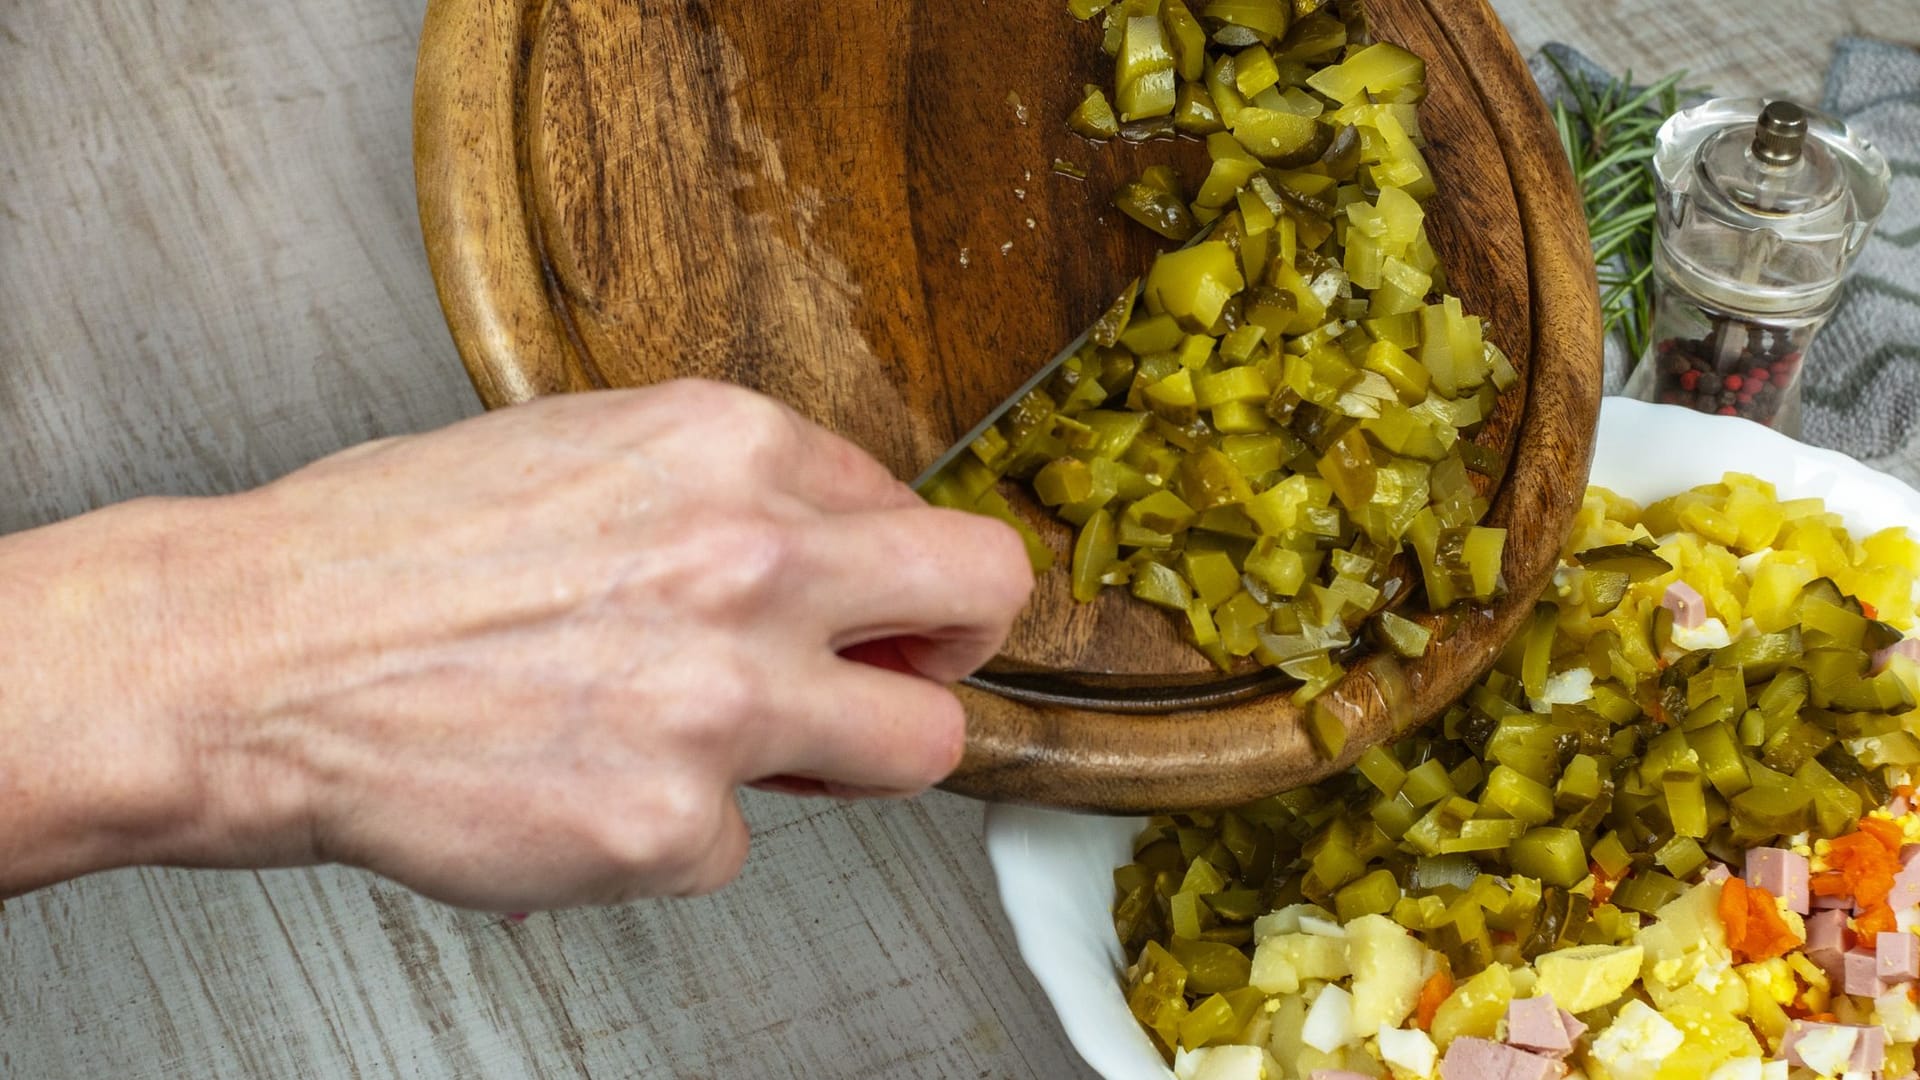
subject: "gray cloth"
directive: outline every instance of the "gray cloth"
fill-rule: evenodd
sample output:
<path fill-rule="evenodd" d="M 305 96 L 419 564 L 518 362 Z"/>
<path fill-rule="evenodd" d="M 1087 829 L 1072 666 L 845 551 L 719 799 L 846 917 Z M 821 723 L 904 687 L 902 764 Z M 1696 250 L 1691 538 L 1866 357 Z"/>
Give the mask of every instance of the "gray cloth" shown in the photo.
<path fill-rule="evenodd" d="M 1837 311 L 1817 337 L 1803 376 L 1803 440 L 1839 450 L 1913 483 L 1920 483 L 1920 51 L 1873 39 L 1848 37 L 1840 39 L 1826 82 L 1822 107 L 1863 133 L 1889 158 L 1893 180 L 1887 209 L 1843 286 Z M 1531 61 L 1533 73 L 1549 103 L 1558 99 L 1566 89 L 1548 56 L 1593 81 L 1613 77 L 1572 48 L 1552 43 Z M 1617 341 L 1608 341 L 1606 383 L 1609 392 L 1619 391 L 1631 365 Z"/>

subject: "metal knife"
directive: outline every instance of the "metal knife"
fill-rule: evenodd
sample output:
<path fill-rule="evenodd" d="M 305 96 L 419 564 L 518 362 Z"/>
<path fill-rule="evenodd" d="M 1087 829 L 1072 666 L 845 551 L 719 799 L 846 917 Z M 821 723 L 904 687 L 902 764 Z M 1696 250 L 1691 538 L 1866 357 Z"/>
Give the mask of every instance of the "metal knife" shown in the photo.
<path fill-rule="evenodd" d="M 1079 351 L 1087 342 L 1092 330 L 1091 326 L 1065 347 L 998 405 L 983 419 L 959 438 L 911 483 L 916 492 L 936 477 L 961 455 L 967 452 L 972 443 L 989 429 L 1026 395 L 1046 381 L 1068 359 Z"/>
<path fill-rule="evenodd" d="M 999 404 L 983 419 L 964 434 L 913 480 L 912 487 L 917 491 L 937 476 L 968 449 L 973 442 L 990 428 L 1027 394 L 1047 380 L 1068 359 L 1079 351 L 1088 340 L 1096 320 Z M 1211 233 L 1213 225 L 1210 221 L 1182 245 L 1183 249 L 1201 242 Z"/>

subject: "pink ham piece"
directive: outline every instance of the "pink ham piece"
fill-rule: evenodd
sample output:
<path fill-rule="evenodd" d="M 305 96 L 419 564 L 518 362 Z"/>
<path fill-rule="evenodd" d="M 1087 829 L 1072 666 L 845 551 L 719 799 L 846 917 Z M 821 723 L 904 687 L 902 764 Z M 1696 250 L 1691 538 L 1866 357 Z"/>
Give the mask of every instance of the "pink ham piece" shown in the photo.
<path fill-rule="evenodd" d="M 1703 874 L 1702 879 L 1704 883 L 1717 884 L 1723 882 L 1732 876 L 1731 872 L 1727 866 L 1714 861 Z"/>
<path fill-rule="evenodd" d="M 1522 1049 L 1563 1058 L 1573 1049 L 1573 1039 L 1565 1028 L 1563 1020 L 1564 1012 L 1558 1008 L 1551 997 L 1544 995 L 1511 1000 L 1507 1014 L 1507 1043 Z M 1920 937 L 1915 937 L 1916 943 L 1920 943 Z"/>
<path fill-rule="evenodd" d="M 1461 1036 L 1451 1042 L 1440 1065 L 1441 1080 L 1557 1080 L 1567 1075 L 1566 1066 L 1558 1060 L 1535 1054 L 1504 1044 L 1469 1036 Z"/>
<path fill-rule="evenodd" d="M 1783 899 L 1791 910 L 1802 915 L 1808 914 L 1810 909 L 1809 878 L 1810 866 L 1806 857 L 1785 849 L 1762 847 L 1748 852 L 1744 878 L 1748 885 L 1763 889 L 1774 896 Z"/>
<path fill-rule="evenodd" d="M 1684 582 L 1676 581 L 1669 585 L 1661 601 L 1661 605 L 1672 613 L 1675 626 L 1690 629 L 1700 627 L 1706 618 L 1706 605 L 1701 594 Z"/>
<path fill-rule="evenodd" d="M 1809 959 L 1823 970 L 1831 980 L 1841 981 L 1844 974 L 1844 958 L 1847 914 L 1842 910 L 1828 909 L 1820 911 L 1806 919 L 1806 953 Z"/>
<path fill-rule="evenodd" d="M 1851 896 L 1835 896 L 1813 895 L 1810 902 L 1810 910 L 1843 910 L 1851 913 L 1854 906 Z"/>
<path fill-rule="evenodd" d="M 1913 981 L 1920 978 L 1920 937 L 1908 932 L 1882 932 L 1876 935 L 1876 974 L 1879 979 L 1889 982 Z"/>
<path fill-rule="evenodd" d="M 1906 859 L 1902 868 L 1895 876 L 1887 901 L 1888 905 L 1897 913 L 1920 904 L 1920 859 Z"/>
<path fill-rule="evenodd" d="M 1883 1027 L 1875 1025 L 1860 1028 L 1848 1072 L 1875 1073 L 1885 1065 L 1885 1047 L 1886 1033 Z"/>
<path fill-rule="evenodd" d="M 1802 1038 L 1816 1031 L 1837 1028 L 1847 1030 L 1853 1034 L 1852 1052 L 1859 1051 L 1861 1032 L 1868 1030 L 1862 1027 L 1801 1020 L 1792 1020 L 1781 1042 L 1780 1052 L 1791 1066 L 1808 1067 L 1798 1054 L 1797 1045 Z"/>
<path fill-rule="evenodd" d="M 1873 951 L 1857 948 L 1847 951 L 1844 957 L 1844 987 L 1847 994 L 1868 997 L 1876 997 L 1885 992 L 1886 986 L 1877 974 L 1877 959 Z"/>
<path fill-rule="evenodd" d="M 1348 1070 L 1323 1070 L 1314 1070 L 1309 1076 L 1309 1080 L 1375 1080 L 1364 1074 Z"/>
<path fill-rule="evenodd" d="M 1562 1026 L 1566 1033 L 1570 1042 L 1577 1042 L 1588 1029 L 1586 1024 L 1577 1019 L 1571 1012 L 1561 1009 L 1560 1014 L 1562 1022 Z"/>
<path fill-rule="evenodd" d="M 1912 661 L 1920 662 L 1920 638 L 1905 638 L 1893 645 L 1876 651 L 1871 658 L 1870 674 L 1877 674 L 1884 670 L 1894 655 L 1903 656 Z"/>

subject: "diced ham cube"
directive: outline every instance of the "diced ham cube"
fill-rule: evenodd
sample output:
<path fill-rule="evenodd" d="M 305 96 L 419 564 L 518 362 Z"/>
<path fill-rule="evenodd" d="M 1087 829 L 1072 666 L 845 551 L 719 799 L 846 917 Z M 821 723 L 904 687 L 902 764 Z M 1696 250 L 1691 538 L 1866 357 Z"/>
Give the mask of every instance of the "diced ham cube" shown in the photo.
<path fill-rule="evenodd" d="M 1895 876 L 1893 886 L 1889 894 L 1887 903 L 1893 910 L 1898 911 L 1920 904 L 1920 859 L 1914 859 L 1906 862 Z"/>
<path fill-rule="evenodd" d="M 1869 1073 L 1877 1072 L 1884 1065 L 1886 1056 L 1886 1034 L 1884 1028 L 1877 1026 L 1866 1026 L 1860 1028 L 1850 1065 L 1850 1071 Z"/>
<path fill-rule="evenodd" d="M 1920 936 L 1907 932 L 1883 932 L 1876 935 L 1876 974 L 1881 980 L 1890 982 L 1915 980 L 1920 977 Z"/>
<path fill-rule="evenodd" d="M 1912 661 L 1920 662 L 1920 638 L 1905 638 L 1893 645 L 1876 651 L 1871 657 L 1870 674 L 1877 674 L 1885 669 L 1893 656 L 1901 655 Z"/>
<path fill-rule="evenodd" d="M 1704 883 L 1717 884 L 1723 882 L 1733 875 L 1726 865 L 1713 861 L 1703 875 Z"/>
<path fill-rule="evenodd" d="M 1469 1036 L 1453 1039 L 1440 1065 L 1441 1080 L 1556 1080 L 1567 1075 L 1566 1066 L 1558 1060 L 1535 1054 L 1507 1045 Z"/>
<path fill-rule="evenodd" d="M 1700 593 L 1684 582 L 1676 581 L 1669 585 L 1660 604 L 1672 613 L 1674 626 L 1690 629 L 1699 627 L 1706 619 L 1706 604 Z"/>
<path fill-rule="evenodd" d="M 1850 912 L 1854 907 L 1852 898 L 1847 896 L 1828 896 L 1815 894 L 1810 897 L 1810 910 L 1840 910 Z"/>
<path fill-rule="evenodd" d="M 1852 1056 L 1858 1045 L 1862 1027 L 1793 1019 L 1784 1035 L 1779 1051 L 1789 1064 L 1825 1073 L 1836 1073 L 1851 1066 Z M 1809 1061 L 1802 1057 L 1802 1042 L 1809 1044 L 1806 1052 L 1816 1060 Z"/>
<path fill-rule="evenodd" d="M 1844 975 L 1844 961 L 1847 914 L 1840 909 L 1820 910 L 1806 919 L 1806 955 L 1834 981 L 1841 981 Z"/>
<path fill-rule="evenodd" d="M 1806 857 L 1785 849 L 1764 847 L 1748 851 L 1744 877 L 1748 885 L 1764 889 L 1769 893 L 1784 900 L 1789 908 L 1799 914 L 1806 915 L 1810 910 L 1809 877 L 1809 862 Z"/>
<path fill-rule="evenodd" d="M 1508 1031 L 1507 1042 L 1523 1049 L 1560 1057 L 1572 1052 L 1573 1043 L 1563 1025 L 1561 1011 L 1550 996 L 1542 995 L 1536 997 L 1512 999 L 1507 1014 Z M 1915 937 L 1916 943 L 1920 943 L 1920 937 Z"/>
<path fill-rule="evenodd" d="M 1885 986 L 1877 974 L 1877 959 L 1872 951 L 1857 948 L 1848 951 L 1844 958 L 1844 989 L 1847 994 L 1871 997 L 1877 997 L 1885 991 Z"/>
<path fill-rule="evenodd" d="M 1899 852 L 1899 860 L 1903 867 L 1911 864 L 1916 858 L 1920 858 L 1920 843 L 1908 843 L 1902 845 Z"/>
<path fill-rule="evenodd" d="M 1586 1024 L 1577 1019 L 1571 1012 L 1561 1009 L 1560 1013 L 1562 1025 L 1570 1042 L 1577 1042 L 1588 1029 Z"/>

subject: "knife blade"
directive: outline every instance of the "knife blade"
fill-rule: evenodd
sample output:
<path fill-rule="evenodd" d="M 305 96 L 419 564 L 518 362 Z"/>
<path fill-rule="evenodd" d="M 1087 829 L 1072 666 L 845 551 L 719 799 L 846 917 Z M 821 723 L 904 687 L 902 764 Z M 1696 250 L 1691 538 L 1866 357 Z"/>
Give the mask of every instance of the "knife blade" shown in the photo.
<path fill-rule="evenodd" d="M 1086 344 L 1092 331 L 1091 325 L 1058 353 L 945 451 L 912 482 L 912 487 L 918 492 L 968 450 L 971 444 L 1001 419 L 1027 394 L 1041 385 Z"/>
<path fill-rule="evenodd" d="M 1001 419 L 1025 396 L 1043 383 L 1086 344 L 1098 320 L 1083 331 L 946 450 L 914 479 L 911 486 L 918 492 L 969 449 L 972 443 Z M 1180 246 L 1184 249 L 1205 240 L 1214 228 L 1210 221 Z"/>

